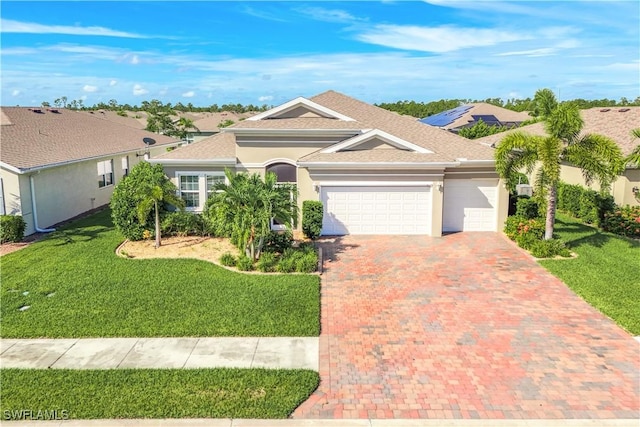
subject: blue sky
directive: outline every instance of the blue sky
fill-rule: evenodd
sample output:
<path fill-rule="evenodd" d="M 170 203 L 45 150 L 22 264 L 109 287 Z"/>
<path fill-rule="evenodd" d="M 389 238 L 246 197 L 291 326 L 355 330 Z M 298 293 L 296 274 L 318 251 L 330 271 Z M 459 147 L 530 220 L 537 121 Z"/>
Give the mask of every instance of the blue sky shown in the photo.
<path fill-rule="evenodd" d="M 311 96 L 331 88 L 368 102 L 423 101 L 456 98 L 484 99 L 488 97 L 517 98 L 531 97 L 538 88 L 549 87 L 563 99 L 637 98 L 640 94 L 640 1 L 627 1 L 386 1 L 330 2 L 322 1 L 246 2 L 242 1 L 156 2 L 36 2 L 4 0 L 1 5 L 1 105 L 35 105 L 58 98 L 83 99 L 86 106 L 115 99 L 121 103 L 140 104 L 144 99 L 201 106 L 229 103 L 276 105 L 298 96 Z"/>

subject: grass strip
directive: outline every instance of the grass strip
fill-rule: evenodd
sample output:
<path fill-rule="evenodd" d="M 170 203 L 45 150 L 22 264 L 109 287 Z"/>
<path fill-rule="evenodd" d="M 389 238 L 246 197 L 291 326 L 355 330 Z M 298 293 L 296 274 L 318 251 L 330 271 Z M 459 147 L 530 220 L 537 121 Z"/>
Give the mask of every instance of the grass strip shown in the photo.
<path fill-rule="evenodd" d="M 157 418 L 285 418 L 314 391 L 320 380 L 316 372 L 307 370 L 227 369 L 165 370 L 160 369 L 128 370 L 43 370 L 3 369 L 0 373 L 0 411 L 4 420 L 34 417 L 40 412 L 42 419 L 47 415 L 55 414 L 58 418 L 81 419 Z"/>

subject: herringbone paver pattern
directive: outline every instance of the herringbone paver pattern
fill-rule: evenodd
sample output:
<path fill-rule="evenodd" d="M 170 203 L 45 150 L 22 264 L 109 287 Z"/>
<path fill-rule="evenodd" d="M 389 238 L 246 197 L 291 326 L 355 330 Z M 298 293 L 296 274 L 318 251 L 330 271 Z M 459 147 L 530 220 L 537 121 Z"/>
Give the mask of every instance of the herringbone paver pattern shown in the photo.
<path fill-rule="evenodd" d="M 320 388 L 293 414 L 296 418 L 640 418 L 640 345 L 624 331 L 585 302 L 504 237 L 494 233 L 457 233 L 440 238 L 418 237 L 347 236 L 324 244 L 325 271 L 322 281 L 322 332 L 320 340 Z"/>

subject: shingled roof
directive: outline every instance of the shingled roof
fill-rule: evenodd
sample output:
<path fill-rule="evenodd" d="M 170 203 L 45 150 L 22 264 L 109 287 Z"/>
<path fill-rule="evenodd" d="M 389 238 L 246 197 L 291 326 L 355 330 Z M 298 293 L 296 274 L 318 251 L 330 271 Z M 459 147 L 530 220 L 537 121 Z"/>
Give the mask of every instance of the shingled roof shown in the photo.
<path fill-rule="evenodd" d="M 608 107 L 606 108 L 598 107 L 584 110 L 581 110 L 581 115 L 584 121 L 583 134 L 600 134 L 612 139 L 618 144 L 624 155 L 628 155 L 640 142 L 630 134 L 632 130 L 640 127 L 640 107 Z M 508 134 L 519 131 L 534 135 L 547 136 L 543 123 L 540 122 L 475 140 L 486 145 L 498 144 Z"/>
<path fill-rule="evenodd" d="M 23 172 L 51 166 L 124 153 L 145 150 L 144 137 L 153 138 L 156 142 L 155 146 L 171 145 L 179 142 L 174 138 L 156 134 L 96 117 L 86 113 L 63 109 L 28 108 L 22 107 L 1 107 L 2 117 L 0 148 L 0 162 Z"/>

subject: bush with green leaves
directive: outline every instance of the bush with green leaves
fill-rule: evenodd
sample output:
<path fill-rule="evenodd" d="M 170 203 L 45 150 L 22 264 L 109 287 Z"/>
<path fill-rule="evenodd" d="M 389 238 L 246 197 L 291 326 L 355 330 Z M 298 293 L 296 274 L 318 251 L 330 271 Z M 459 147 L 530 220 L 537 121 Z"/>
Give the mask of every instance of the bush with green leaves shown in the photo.
<path fill-rule="evenodd" d="M 230 253 L 228 252 L 222 255 L 219 260 L 222 265 L 232 267 L 236 266 L 237 259 Z"/>
<path fill-rule="evenodd" d="M 323 216 L 323 211 L 324 209 L 321 201 L 305 200 L 302 207 L 303 212 L 302 215 L 302 230 L 305 236 L 313 240 L 317 239 L 320 235 L 322 230 Z"/>
<path fill-rule="evenodd" d="M 507 236 L 521 247 L 528 250 L 536 241 L 543 240 L 545 229 L 545 221 L 539 218 L 529 219 L 519 216 L 511 216 L 506 219 L 504 231 Z"/>
<path fill-rule="evenodd" d="M 293 241 L 293 233 L 289 230 L 282 231 L 273 231 L 269 233 L 265 239 L 263 246 L 263 254 L 260 256 L 263 256 L 265 252 L 278 253 L 283 253 L 287 249 L 292 247 Z"/>
<path fill-rule="evenodd" d="M 627 205 L 606 214 L 603 226 L 605 230 L 616 234 L 633 238 L 640 238 L 640 206 L 631 206 Z"/>
<path fill-rule="evenodd" d="M 207 234 L 207 228 L 204 220 L 202 216 L 196 213 L 185 211 L 174 211 L 167 214 L 162 222 L 162 232 L 169 235 L 180 236 L 203 236 Z"/>
<path fill-rule="evenodd" d="M 278 257 L 276 253 L 272 252 L 263 252 L 260 257 L 256 264 L 257 270 L 263 272 L 275 272 L 278 262 Z"/>
<path fill-rule="evenodd" d="M 23 241 L 26 224 L 21 215 L 2 215 L 0 218 L 0 243 L 7 243 L 11 242 L 15 243 Z"/>
<path fill-rule="evenodd" d="M 561 240 L 555 239 L 549 240 L 540 240 L 533 242 L 529 250 L 534 257 L 539 258 L 551 258 L 557 256 L 568 257 L 572 256 L 570 251 Z"/>
<path fill-rule="evenodd" d="M 281 257 L 276 269 L 278 272 L 285 273 L 297 272 L 304 273 L 310 273 L 317 270 L 318 256 L 316 251 L 313 245 L 301 245 L 301 248 L 293 248 L 285 250 Z"/>
<path fill-rule="evenodd" d="M 605 216 L 616 209 L 616 205 L 614 199 L 611 195 L 597 192 L 579 185 L 572 185 L 564 183 L 559 183 L 558 188 L 558 202 L 557 206 L 558 210 L 566 212 L 588 224 L 593 224 L 599 226 L 604 225 Z"/>
<path fill-rule="evenodd" d="M 155 198 L 159 200 L 157 204 L 160 223 L 167 213 L 165 203 L 159 199 L 168 200 L 180 204 L 175 195 L 177 189 L 165 174 L 162 165 L 152 165 L 147 162 L 141 162 L 134 166 L 129 174 L 115 186 L 110 204 L 114 225 L 123 236 L 130 240 L 142 240 L 144 231 L 148 229 L 152 229 L 155 222 L 155 208 L 148 209 L 144 218 L 140 217 L 143 205 L 149 205 L 149 193 L 156 193 Z"/>
<path fill-rule="evenodd" d="M 540 218 L 545 215 L 541 212 L 540 202 L 534 198 L 523 196 L 525 197 L 519 197 L 516 203 L 516 211 L 515 215 L 528 219 Z"/>
<path fill-rule="evenodd" d="M 236 268 L 241 271 L 250 271 L 254 270 L 254 267 L 253 260 L 245 255 L 241 255 L 236 261 Z"/>

